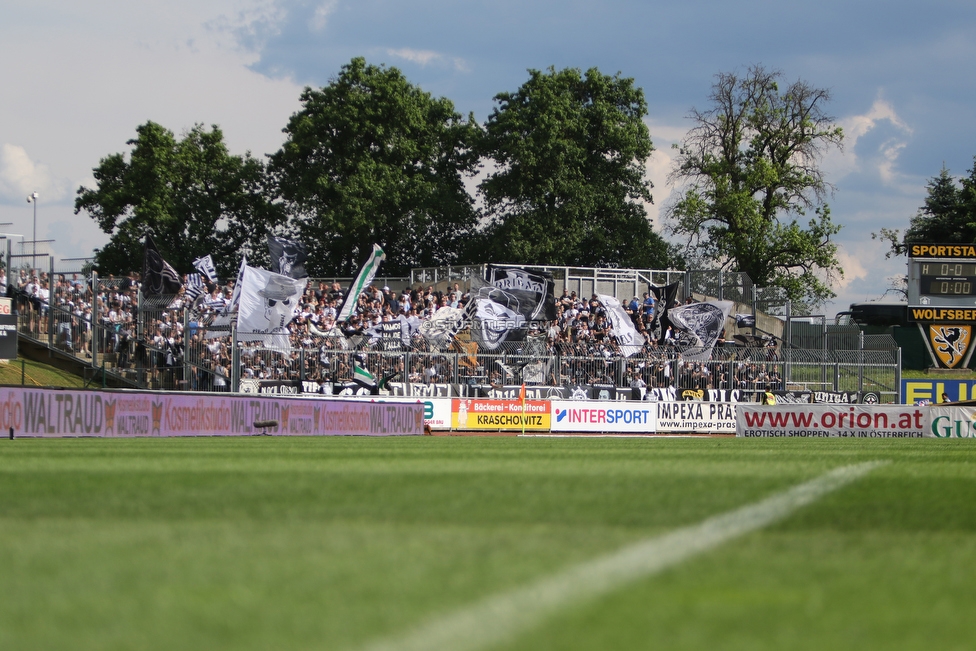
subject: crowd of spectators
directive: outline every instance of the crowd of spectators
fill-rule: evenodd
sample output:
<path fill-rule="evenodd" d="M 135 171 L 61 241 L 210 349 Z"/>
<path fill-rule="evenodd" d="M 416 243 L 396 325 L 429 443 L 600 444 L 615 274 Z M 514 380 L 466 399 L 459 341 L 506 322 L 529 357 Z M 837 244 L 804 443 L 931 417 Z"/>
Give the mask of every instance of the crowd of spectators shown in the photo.
<path fill-rule="evenodd" d="M 351 316 L 340 323 L 337 319 L 347 291 L 337 282 L 311 280 L 287 328 L 292 350 L 270 350 L 260 342 L 240 342 L 240 378 L 344 384 L 352 379 L 356 356 L 378 377 L 418 383 L 458 382 L 502 384 L 523 381 L 551 384 L 614 384 L 618 386 L 761 390 L 778 387 L 782 383 L 773 360 L 729 353 L 721 339 L 710 362 L 679 362 L 672 328 L 661 329 L 654 296 L 648 292 L 621 304 L 644 341 L 642 352 L 624 358 L 609 322 L 607 308 L 594 293 L 588 300 L 565 288 L 556 300 L 556 319 L 536 324 L 526 338 L 491 354 L 475 350 L 463 331 L 449 350 L 436 350 L 423 335 L 420 326 L 445 307 L 464 309 L 472 297 L 456 282 L 439 291 L 433 285 L 409 287 L 401 291 L 373 284 L 356 297 Z M 22 269 L 7 287 L 32 329 L 45 336 L 53 323 L 52 342 L 80 357 L 91 358 L 94 352 L 107 356 L 119 372 L 135 374 L 139 382 L 166 387 L 206 390 L 227 390 L 230 384 L 232 357 L 230 333 L 213 329 L 212 322 L 232 301 L 235 280 L 207 286 L 192 302 L 186 298 L 188 283 L 168 304 L 150 305 L 145 300 L 139 325 L 140 274 L 86 278 L 79 274 L 50 274 Z M 513 371 L 508 359 L 526 359 L 529 341 L 533 342 L 532 357 L 548 359 L 536 373 Z M 417 353 L 405 360 L 403 352 Z"/>

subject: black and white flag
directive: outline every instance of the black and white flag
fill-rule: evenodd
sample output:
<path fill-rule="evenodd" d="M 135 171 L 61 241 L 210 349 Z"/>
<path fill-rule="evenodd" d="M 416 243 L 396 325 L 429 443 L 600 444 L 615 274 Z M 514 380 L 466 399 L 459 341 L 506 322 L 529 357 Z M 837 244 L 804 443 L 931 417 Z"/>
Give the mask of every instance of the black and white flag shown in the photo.
<path fill-rule="evenodd" d="M 147 297 L 164 296 L 172 296 L 178 293 L 182 286 L 179 275 L 173 267 L 163 259 L 151 236 L 147 234 L 145 242 L 145 252 L 143 272 L 142 294 Z"/>
<path fill-rule="evenodd" d="M 197 259 L 193 263 L 194 267 L 211 283 L 218 283 L 218 278 L 211 254 Z"/>
<path fill-rule="evenodd" d="M 465 310 L 466 316 L 465 320 L 470 326 L 471 336 L 483 350 L 496 351 L 506 340 L 524 340 L 526 333 L 526 318 L 519 298 L 514 294 L 475 278 L 472 282 L 472 288 L 470 301 Z"/>
<path fill-rule="evenodd" d="M 267 240 L 271 262 L 271 272 L 298 279 L 304 278 L 308 276 L 304 266 L 308 257 L 303 243 L 279 237 L 268 235 Z"/>
<path fill-rule="evenodd" d="M 545 330 L 547 321 L 556 319 L 555 310 L 554 286 L 552 275 L 546 272 L 529 271 L 518 267 L 488 265 L 485 279 L 471 278 L 470 302 L 467 307 L 467 317 L 473 339 L 485 350 L 497 350 L 505 341 L 524 341 L 530 329 L 534 327 L 541 331 Z"/>
<path fill-rule="evenodd" d="M 426 340 L 431 348 L 435 350 L 444 350 L 450 346 L 459 330 L 463 328 L 465 321 L 465 311 L 457 308 L 443 307 L 435 311 L 431 318 L 422 322 L 419 331 Z"/>
<path fill-rule="evenodd" d="M 653 332 L 657 333 L 659 343 L 665 344 L 665 334 L 668 327 L 671 323 L 668 317 L 668 310 L 675 303 L 679 286 L 678 281 L 661 287 L 651 285 L 649 288 L 650 293 L 654 296 L 655 300 Z"/>
<path fill-rule="evenodd" d="M 756 320 L 755 315 L 751 314 L 735 314 L 736 327 L 741 328 L 747 328 L 752 327 L 756 325 Z"/>
<path fill-rule="evenodd" d="M 188 302 L 192 304 L 199 297 L 205 293 L 205 289 L 202 277 L 200 273 L 192 273 L 187 276 L 187 282 L 185 294 L 185 297 Z"/>
<path fill-rule="evenodd" d="M 244 274 L 247 267 L 246 256 L 242 256 L 240 267 L 230 301 L 223 305 L 223 310 L 215 319 L 206 332 L 205 339 L 211 339 L 221 337 L 230 334 L 230 329 L 232 314 L 236 312 L 240 303 L 241 289 L 243 285 Z"/>
<path fill-rule="evenodd" d="M 529 328 L 534 322 L 555 320 L 556 314 L 553 277 L 549 272 L 531 271 L 516 267 L 488 265 L 486 279 L 489 284 L 515 297 L 520 312 Z"/>
<path fill-rule="evenodd" d="M 287 326 L 294 317 L 308 279 L 295 279 L 258 268 L 246 267 L 242 283 L 238 313 L 238 339 L 242 341 L 261 341 L 266 347 L 283 351 L 290 351 L 289 331 Z"/>
<path fill-rule="evenodd" d="M 709 301 L 707 302 L 695 303 L 669 309 L 668 314 L 671 324 L 685 331 L 687 341 L 679 344 L 679 352 L 682 359 L 696 361 L 708 360 L 717 341 L 725 326 L 726 320 L 734 306 L 733 301 Z"/>

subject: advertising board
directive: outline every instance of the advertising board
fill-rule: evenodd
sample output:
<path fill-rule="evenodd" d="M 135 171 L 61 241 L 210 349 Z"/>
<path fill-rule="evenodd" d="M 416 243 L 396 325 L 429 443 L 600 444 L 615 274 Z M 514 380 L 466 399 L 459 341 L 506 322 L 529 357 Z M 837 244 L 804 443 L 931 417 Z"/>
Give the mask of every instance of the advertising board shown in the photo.
<path fill-rule="evenodd" d="M 452 428 L 459 430 L 505 430 L 548 431 L 550 427 L 550 401 L 525 400 L 524 404 L 518 400 L 498 400 L 479 398 L 464 398 L 462 399 L 452 399 Z"/>
<path fill-rule="evenodd" d="M 82 391 L 0 387 L 0 431 L 6 432 L 12 428 L 17 436 L 61 437 L 124 437 L 217 436 L 250 435 L 266 432 L 281 435 L 359 435 L 374 436 L 423 434 L 423 405 L 360 401 L 204 394 L 155 393 L 122 391 Z M 265 428 L 255 427 L 254 422 L 277 421 L 277 427 Z"/>
<path fill-rule="evenodd" d="M 735 416 L 736 410 L 742 407 L 743 403 L 684 401 L 656 402 L 657 431 L 664 433 L 722 433 L 731 434 L 736 431 L 736 421 Z"/>
<path fill-rule="evenodd" d="M 423 405 L 423 410 L 424 425 L 436 430 L 450 430 L 452 423 L 451 398 L 416 398 L 390 397 L 384 396 L 377 400 L 388 403 L 415 404 Z"/>
<path fill-rule="evenodd" d="M 740 437 L 814 437 L 909 438 L 922 437 L 925 432 L 926 408 L 897 405 L 875 405 L 863 404 L 849 405 L 803 404 L 766 406 L 739 404 L 736 410 L 736 435 Z"/>
<path fill-rule="evenodd" d="M 550 431 L 557 432 L 640 433 L 644 434 L 656 432 L 655 406 L 651 403 L 642 402 L 592 401 L 588 402 L 560 400 L 551 402 L 553 418 Z"/>
<path fill-rule="evenodd" d="M 925 435 L 930 437 L 943 438 L 976 438 L 976 407 L 968 406 L 941 406 L 933 405 L 927 408 L 928 413 L 927 424 Z"/>
<path fill-rule="evenodd" d="M 8 314 L 0 314 L 0 359 L 5 359 L 9 360 L 16 359 L 18 355 L 18 345 L 17 316 Z"/>
<path fill-rule="evenodd" d="M 902 379 L 901 390 L 902 402 L 909 405 L 913 405 L 921 401 L 932 403 L 942 402 L 942 395 L 947 394 L 950 402 L 976 400 L 976 380 L 930 379 Z"/>

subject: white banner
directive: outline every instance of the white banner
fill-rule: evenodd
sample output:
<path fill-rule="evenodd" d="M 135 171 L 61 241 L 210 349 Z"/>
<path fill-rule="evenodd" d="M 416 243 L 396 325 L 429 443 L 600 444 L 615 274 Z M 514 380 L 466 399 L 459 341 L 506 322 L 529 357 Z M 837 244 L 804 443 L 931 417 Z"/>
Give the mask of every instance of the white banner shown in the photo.
<path fill-rule="evenodd" d="M 866 404 L 844 405 L 812 404 L 764 405 L 738 404 L 736 419 L 736 435 L 740 437 L 833 437 L 888 438 L 920 437 L 924 435 L 927 415 L 926 408 L 900 405 L 876 405 Z"/>
<path fill-rule="evenodd" d="M 683 432 L 704 433 L 722 433 L 731 434 L 736 432 L 736 409 L 742 405 L 726 402 L 682 401 L 661 401 L 655 403 L 658 431 L 673 433 Z"/>
<path fill-rule="evenodd" d="M 925 436 L 940 438 L 976 438 L 976 407 L 968 406 L 940 406 L 932 405 L 927 408 Z"/>
<path fill-rule="evenodd" d="M 642 402 L 570 401 L 556 400 L 551 402 L 551 432 L 561 432 L 641 433 L 648 434 L 657 432 L 654 404 Z"/>

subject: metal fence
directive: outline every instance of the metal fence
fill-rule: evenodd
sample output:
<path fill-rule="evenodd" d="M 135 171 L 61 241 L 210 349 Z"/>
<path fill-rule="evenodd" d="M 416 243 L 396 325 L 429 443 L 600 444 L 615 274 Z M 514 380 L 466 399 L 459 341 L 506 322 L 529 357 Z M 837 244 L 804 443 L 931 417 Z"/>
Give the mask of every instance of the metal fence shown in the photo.
<path fill-rule="evenodd" d="M 160 303 L 140 297 L 133 279 L 87 275 L 68 264 L 58 271 L 51 256 L 44 257 L 47 269 L 27 268 L 12 255 L 10 287 L 20 335 L 89 366 L 92 377 L 138 388 L 198 391 L 229 391 L 254 382 L 300 382 L 327 392 L 351 385 L 356 363 L 371 371 L 378 381 L 401 385 L 450 387 L 444 391 L 461 394 L 472 388 L 521 384 L 544 386 L 607 385 L 681 391 L 739 391 L 746 400 L 767 389 L 875 392 L 885 402 L 897 401 L 900 376 L 900 352 L 889 338 L 865 336 L 857 329 L 793 322 L 790 338 L 775 345 L 724 345 L 716 348 L 708 362 L 684 362 L 673 348 L 650 346 L 630 358 L 621 356 L 612 346 L 581 347 L 577 345 L 548 343 L 542 350 L 529 348 L 525 342 L 507 342 L 495 352 L 479 351 L 462 336 L 447 350 L 434 350 L 420 337 L 405 345 L 391 340 L 314 336 L 307 331 L 297 332 L 288 351 L 242 342 L 229 327 L 212 338 L 214 313 L 177 303 Z M 654 277 L 655 272 L 585 277 L 564 267 L 563 281 L 577 283 L 578 292 L 607 293 L 615 286 L 619 297 L 632 294 L 630 282 L 664 284 L 669 278 Z M 750 297 L 741 275 L 710 272 L 686 279 L 689 287 L 704 293 L 720 287 L 724 297 L 744 300 Z M 23 270 L 26 276 L 46 277 L 52 292 L 45 303 L 16 289 Z M 438 282 L 460 282 L 470 270 L 438 277 Z M 402 282 L 419 283 L 420 274 Z"/>

